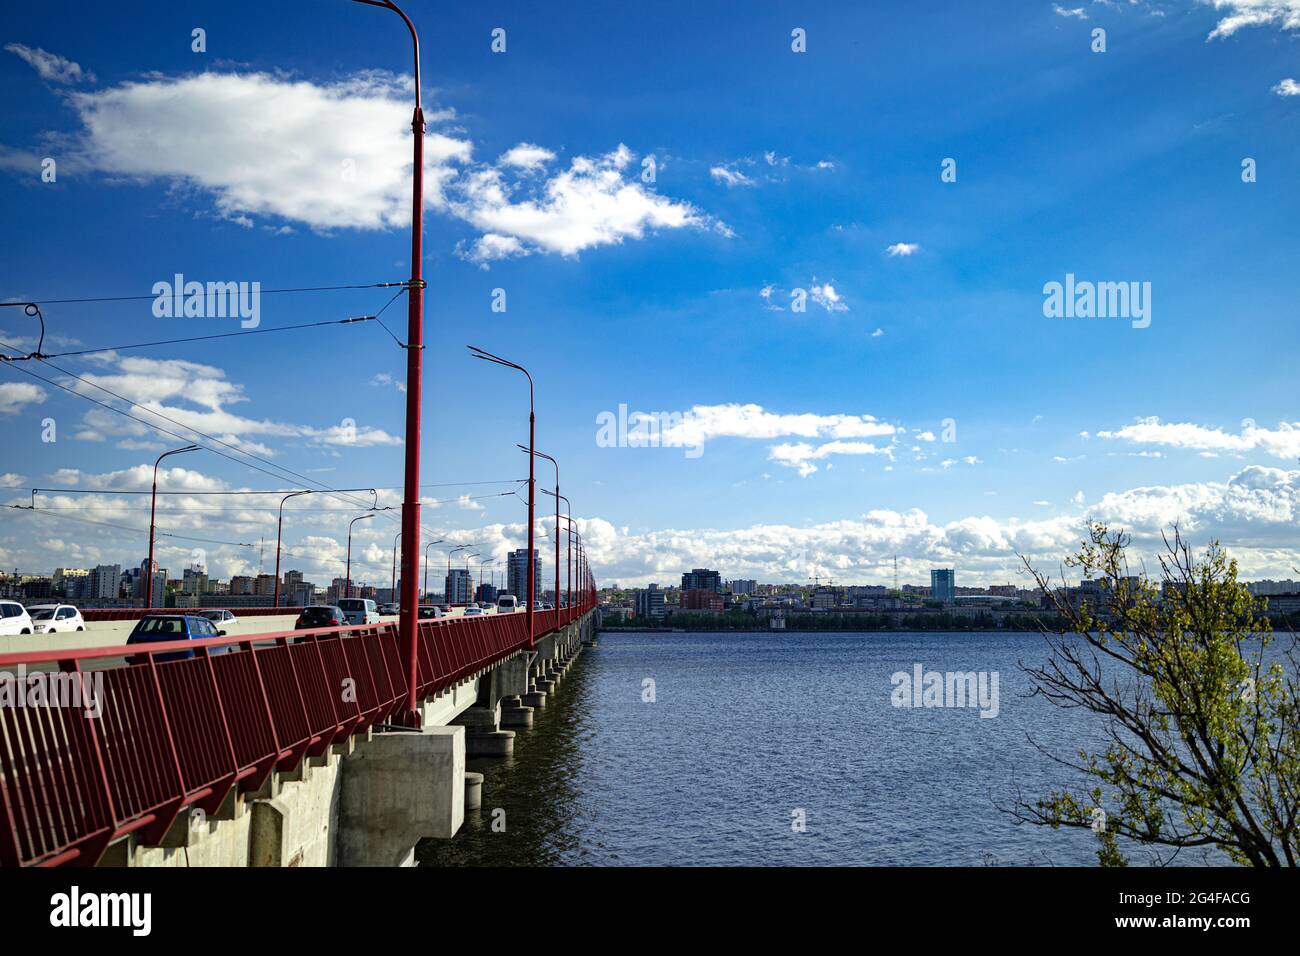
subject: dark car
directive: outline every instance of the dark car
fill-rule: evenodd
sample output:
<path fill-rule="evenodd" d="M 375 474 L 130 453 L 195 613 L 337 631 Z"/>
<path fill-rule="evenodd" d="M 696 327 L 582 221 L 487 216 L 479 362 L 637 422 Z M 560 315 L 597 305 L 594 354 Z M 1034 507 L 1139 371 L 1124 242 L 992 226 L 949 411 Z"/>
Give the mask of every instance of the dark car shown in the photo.
<path fill-rule="evenodd" d="M 127 645 L 159 643 L 206 639 L 225 636 L 225 631 L 219 630 L 212 621 L 197 615 L 175 614 L 148 614 L 139 619 L 127 640 Z M 159 662 L 189 658 L 195 656 L 193 651 L 176 651 L 155 655 L 154 660 Z M 129 655 L 126 660 L 131 664 L 145 663 L 149 655 Z M 224 648 L 214 648 L 212 653 L 223 653 Z"/>
<path fill-rule="evenodd" d="M 338 606 L 308 606 L 303 608 L 296 621 L 295 628 L 299 630 L 341 626 L 345 626 L 348 622 L 344 613 Z"/>
<path fill-rule="evenodd" d="M 437 619 L 445 616 L 442 608 L 436 605 L 420 605 L 418 611 L 418 619 Z"/>

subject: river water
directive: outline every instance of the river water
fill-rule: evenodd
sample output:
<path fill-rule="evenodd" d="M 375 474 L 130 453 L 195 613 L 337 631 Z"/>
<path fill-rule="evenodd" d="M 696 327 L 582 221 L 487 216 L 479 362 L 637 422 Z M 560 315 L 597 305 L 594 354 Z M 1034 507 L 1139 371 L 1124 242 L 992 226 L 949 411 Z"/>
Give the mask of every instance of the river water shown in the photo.
<path fill-rule="evenodd" d="M 485 773 L 483 808 L 467 812 L 464 827 L 452 842 L 425 841 L 417 854 L 423 865 L 1096 865 L 1092 833 L 1021 825 L 1000 808 L 1068 781 L 1081 793 L 1081 777 L 1040 753 L 1028 738 L 1065 759 L 1101 743 L 1095 719 L 1030 696 L 1031 685 L 1019 664 L 1044 661 L 1044 639 L 1033 633 L 804 633 L 738 634 L 609 632 L 581 656 L 530 731 L 518 732 L 513 758 L 470 761 L 470 768 Z M 980 717 L 980 707 L 898 707 L 891 704 L 895 673 L 912 674 L 919 663 L 924 671 L 986 673 L 986 712 L 992 714 L 992 676 L 997 675 L 996 716 Z M 1179 858 L 1180 863 L 1222 863 L 1199 855 Z M 1148 851 L 1138 849 L 1131 862 L 1149 863 Z"/>

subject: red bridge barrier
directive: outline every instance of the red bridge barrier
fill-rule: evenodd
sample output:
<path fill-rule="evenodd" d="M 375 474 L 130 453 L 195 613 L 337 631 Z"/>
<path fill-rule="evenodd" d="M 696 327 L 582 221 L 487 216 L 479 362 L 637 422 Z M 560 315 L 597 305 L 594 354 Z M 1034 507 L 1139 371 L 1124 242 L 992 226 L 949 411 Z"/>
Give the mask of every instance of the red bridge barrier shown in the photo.
<path fill-rule="evenodd" d="M 234 785 L 242 792 L 259 790 L 273 770 L 292 770 L 304 757 L 321 755 L 334 743 L 396 716 L 406 705 L 406 691 L 395 622 L 139 645 L 0 655 L 0 693 L 10 690 L 0 714 L 0 865 L 95 865 L 111 842 L 137 830 L 146 843 L 158 843 L 187 806 L 214 814 Z M 420 621 L 417 675 L 421 701 L 473 676 L 529 646 L 527 614 L 521 613 Z M 51 686 L 103 688 L 84 701 L 100 709 L 96 720 L 85 708 L 49 699 L 20 705 L 15 702 L 38 670 Z M 537 636 L 542 636 L 583 615 L 596 604 L 591 594 L 572 609 L 535 612 Z M 18 680 L 18 668 L 28 669 L 28 682 Z M 126 655 L 144 659 L 128 665 Z M 181 652 L 194 656 L 166 659 Z"/>

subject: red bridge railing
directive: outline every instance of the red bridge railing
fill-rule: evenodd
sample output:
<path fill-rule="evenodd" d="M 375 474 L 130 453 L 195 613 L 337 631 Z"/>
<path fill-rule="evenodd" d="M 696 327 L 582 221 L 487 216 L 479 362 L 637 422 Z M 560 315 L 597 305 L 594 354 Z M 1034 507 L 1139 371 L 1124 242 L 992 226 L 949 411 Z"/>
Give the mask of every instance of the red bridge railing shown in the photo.
<path fill-rule="evenodd" d="M 138 830 L 144 843 L 158 844 L 187 806 L 214 815 L 234 786 L 243 792 L 259 790 L 274 770 L 291 770 L 304 758 L 324 754 L 330 746 L 396 716 L 405 707 L 406 691 L 395 622 L 150 644 L 0 655 L 0 865 L 95 865 L 111 842 Z M 529 646 L 526 613 L 420 621 L 417 684 L 422 701 L 477 674 Z M 34 674 L 54 690 L 90 689 L 77 706 L 59 706 L 60 701 L 18 702 L 17 694 L 26 693 Z M 535 612 L 537 636 L 543 636 L 588 612 L 596 603 L 591 595 L 575 608 Z M 166 659 L 185 651 L 194 656 Z"/>

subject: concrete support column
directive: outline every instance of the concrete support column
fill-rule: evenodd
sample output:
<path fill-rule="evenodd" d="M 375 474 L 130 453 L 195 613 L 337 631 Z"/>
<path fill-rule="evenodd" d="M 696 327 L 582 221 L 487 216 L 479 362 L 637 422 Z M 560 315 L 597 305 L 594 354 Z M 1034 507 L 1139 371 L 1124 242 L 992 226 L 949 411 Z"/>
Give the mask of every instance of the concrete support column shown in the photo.
<path fill-rule="evenodd" d="M 422 838 L 451 838 L 464 822 L 466 735 L 464 726 L 426 727 L 417 732 L 376 733 L 368 745 L 342 759 L 336 860 L 342 866 L 413 866 L 415 844 Z"/>

